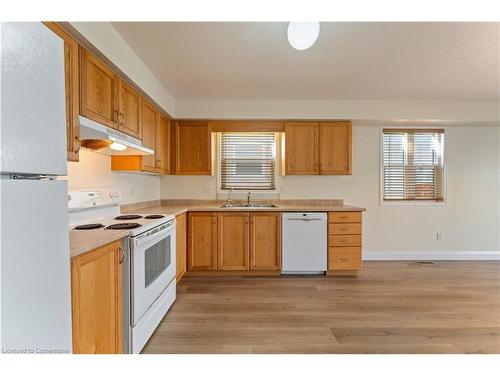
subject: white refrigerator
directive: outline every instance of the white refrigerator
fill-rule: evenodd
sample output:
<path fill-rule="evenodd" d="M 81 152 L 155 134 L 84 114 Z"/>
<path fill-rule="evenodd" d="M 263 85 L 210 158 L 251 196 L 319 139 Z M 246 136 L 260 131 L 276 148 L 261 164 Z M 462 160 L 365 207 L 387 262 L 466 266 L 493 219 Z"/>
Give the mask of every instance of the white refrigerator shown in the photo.
<path fill-rule="evenodd" d="M 1 154 L 0 223 L 1 229 L 0 256 L 0 346 L 3 353 L 65 353 L 72 352 L 70 267 L 67 198 L 67 182 L 56 178 L 67 174 L 66 151 L 64 45 L 62 40 L 41 23 L 1 23 L 1 37 L 1 125 L 0 132 Z"/>

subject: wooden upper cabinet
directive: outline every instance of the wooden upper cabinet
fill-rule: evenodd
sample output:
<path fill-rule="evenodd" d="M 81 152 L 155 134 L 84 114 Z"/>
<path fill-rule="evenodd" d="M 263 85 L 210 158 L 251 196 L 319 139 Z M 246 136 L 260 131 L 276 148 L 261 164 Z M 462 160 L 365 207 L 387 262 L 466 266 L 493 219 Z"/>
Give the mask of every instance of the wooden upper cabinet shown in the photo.
<path fill-rule="evenodd" d="M 79 71 L 78 67 L 79 63 L 79 46 L 76 40 L 75 40 L 58 25 L 54 22 L 45 22 L 44 24 L 56 34 L 64 40 L 64 45 L 65 88 L 66 122 L 67 146 L 67 161 L 78 161 L 80 145 L 79 134 Z"/>
<path fill-rule="evenodd" d="M 175 126 L 175 173 L 181 175 L 212 175 L 212 137 L 210 125 L 208 121 L 176 121 Z"/>
<path fill-rule="evenodd" d="M 285 122 L 285 174 L 292 175 L 315 175 L 319 174 L 318 147 L 319 126 L 318 122 L 313 122 L 302 121 L 298 122 Z"/>
<path fill-rule="evenodd" d="M 128 84 L 122 80 L 120 80 L 119 87 L 119 99 L 118 130 L 139 139 L 142 139 L 141 103 L 141 97 L 139 93 Z"/>
<path fill-rule="evenodd" d="M 352 174 L 352 156 L 351 123 L 348 121 L 325 121 L 315 122 L 302 121 L 298 122 L 285 122 L 285 174 L 294 175 L 348 175 Z"/>
<path fill-rule="evenodd" d="M 281 270 L 281 213 L 277 212 L 252 212 L 250 215 L 250 270 Z"/>
<path fill-rule="evenodd" d="M 159 113 L 153 105 L 149 104 L 146 100 L 142 100 L 142 120 L 143 134 L 142 138 L 143 146 L 154 150 L 156 152 L 152 155 L 142 156 L 142 170 L 152 172 L 156 172 L 157 162 L 157 154 L 159 150 L 157 148 L 157 142 L 158 134 L 157 134 L 159 123 Z"/>
<path fill-rule="evenodd" d="M 122 325 L 122 271 L 120 241 L 117 241 L 71 259 L 73 347 L 73 352 L 80 354 L 110 354 L 123 352 Z"/>
<path fill-rule="evenodd" d="M 108 67 L 91 53 L 80 46 L 80 114 L 83 116 L 112 128 L 118 129 L 118 104 L 118 92 L 120 81 L 119 77 Z"/>
<path fill-rule="evenodd" d="M 158 168 L 160 173 L 165 174 L 170 174 L 170 157 L 171 133 L 170 120 L 160 114 L 160 119 L 158 125 L 158 130 L 156 140 L 156 145 L 158 164 Z"/>
<path fill-rule="evenodd" d="M 218 214 L 218 270 L 226 270 L 230 271 L 249 270 L 249 212 L 224 212 Z"/>
<path fill-rule="evenodd" d="M 193 212 L 188 214 L 188 270 L 199 270 L 197 271 L 213 270 L 217 270 L 217 214 L 214 212 Z"/>
<path fill-rule="evenodd" d="M 320 122 L 319 129 L 319 154 L 320 174 L 329 175 L 348 175 L 352 174 L 351 161 L 351 146 L 352 142 L 351 137 L 351 123 L 347 121 L 334 121 L 330 122 Z"/>

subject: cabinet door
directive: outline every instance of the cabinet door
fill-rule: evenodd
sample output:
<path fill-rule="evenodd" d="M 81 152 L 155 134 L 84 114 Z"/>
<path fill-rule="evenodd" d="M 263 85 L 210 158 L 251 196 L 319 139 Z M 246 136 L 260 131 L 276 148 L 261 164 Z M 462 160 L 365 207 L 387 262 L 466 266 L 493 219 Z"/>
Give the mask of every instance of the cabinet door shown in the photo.
<path fill-rule="evenodd" d="M 176 170 L 176 174 L 185 175 L 210 175 L 212 172 L 211 163 L 212 165 L 211 135 L 210 124 L 206 121 L 176 121 L 175 134 Z"/>
<path fill-rule="evenodd" d="M 248 212 L 226 212 L 218 214 L 218 270 L 249 270 L 249 216 Z"/>
<path fill-rule="evenodd" d="M 254 212 L 250 214 L 250 270 L 281 270 L 281 214 L 277 212 Z"/>
<path fill-rule="evenodd" d="M 187 257 L 186 248 L 186 239 L 187 235 L 186 230 L 186 214 L 182 214 L 177 216 L 176 217 L 176 278 L 177 282 L 180 280 L 186 271 L 186 255 Z"/>
<path fill-rule="evenodd" d="M 319 152 L 320 174 L 341 175 L 351 175 L 351 123 L 347 121 L 337 121 L 335 122 L 320 122 L 319 129 Z"/>
<path fill-rule="evenodd" d="M 80 144 L 79 137 L 79 76 L 78 72 L 79 56 L 79 46 L 77 42 L 58 25 L 53 22 L 45 22 L 45 25 L 51 29 L 55 33 L 64 40 L 65 88 L 66 120 L 67 148 L 67 161 L 78 161 Z"/>
<path fill-rule="evenodd" d="M 158 150 L 156 149 L 157 129 L 159 122 L 159 112 L 150 104 L 146 100 L 142 100 L 142 123 L 143 133 L 142 138 L 143 146 L 155 150 L 155 153 L 152 155 L 142 156 L 142 169 L 146 171 L 152 172 L 156 172 L 157 160 L 157 154 Z"/>
<path fill-rule="evenodd" d="M 171 140 L 170 133 L 170 120 L 164 117 L 165 116 L 160 116 L 160 120 L 158 126 L 157 148 L 156 149 L 158 153 L 158 164 L 159 172 L 163 174 L 170 174 L 170 144 Z"/>
<path fill-rule="evenodd" d="M 121 255 L 120 242 L 118 241 L 84 254 L 72 259 L 71 263 L 72 293 L 73 345 L 73 353 L 97 353 L 101 354 L 122 352 L 122 286 Z"/>
<path fill-rule="evenodd" d="M 319 173 L 318 150 L 318 122 L 307 122 L 285 122 L 285 174 L 294 175 L 315 175 Z"/>
<path fill-rule="evenodd" d="M 118 128 L 118 93 L 119 79 L 113 71 L 88 51 L 80 46 L 80 114 L 88 118 L 113 128 Z"/>
<path fill-rule="evenodd" d="M 119 130 L 136 138 L 142 139 L 141 107 L 141 95 L 125 82 L 120 79 L 119 90 L 119 104 L 118 127 Z"/>
<path fill-rule="evenodd" d="M 216 213 L 210 212 L 194 212 L 188 214 L 188 270 L 217 270 L 217 218 Z"/>

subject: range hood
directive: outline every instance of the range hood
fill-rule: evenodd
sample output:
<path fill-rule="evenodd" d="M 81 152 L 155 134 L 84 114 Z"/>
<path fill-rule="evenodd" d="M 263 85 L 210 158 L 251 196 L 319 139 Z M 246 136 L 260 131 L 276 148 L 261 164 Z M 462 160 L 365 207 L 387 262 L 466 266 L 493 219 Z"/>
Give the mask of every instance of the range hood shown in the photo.
<path fill-rule="evenodd" d="M 108 155 L 150 155 L 154 154 L 154 150 L 147 148 L 143 146 L 141 140 L 135 138 L 114 129 L 109 128 L 85 117 L 79 115 L 80 129 L 81 146 L 96 152 Z"/>

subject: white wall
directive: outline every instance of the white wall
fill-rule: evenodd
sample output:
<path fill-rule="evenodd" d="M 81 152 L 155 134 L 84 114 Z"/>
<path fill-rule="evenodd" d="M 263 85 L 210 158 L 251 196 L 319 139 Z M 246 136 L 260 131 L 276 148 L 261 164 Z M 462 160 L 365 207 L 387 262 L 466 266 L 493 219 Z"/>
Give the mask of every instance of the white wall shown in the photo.
<path fill-rule="evenodd" d="M 160 177 L 155 175 L 111 171 L 111 161 L 109 156 L 82 149 L 80 152 L 80 162 L 68 162 L 68 173 L 67 177 L 69 190 L 74 190 L 84 188 L 109 187 L 118 188 L 122 194 L 123 204 L 154 200 L 160 199 Z"/>
<path fill-rule="evenodd" d="M 500 107 L 497 100 L 284 100 L 262 99 L 249 100 L 243 99 L 216 99 L 212 100 L 196 99 L 176 99 L 176 118 L 229 118 L 254 119 L 258 118 L 267 119 L 275 118 L 308 119 L 351 119 L 362 120 L 385 119 L 393 120 L 416 119 L 454 121 L 472 121 L 476 122 L 489 121 L 498 121 L 500 117 Z"/>
<path fill-rule="evenodd" d="M 109 59 L 160 106 L 173 117 L 175 109 L 174 104 L 174 99 L 164 86 L 160 83 L 156 77 L 117 32 L 109 22 L 71 22 L 72 26 Z"/>
<path fill-rule="evenodd" d="M 281 199 L 328 198 L 343 198 L 345 203 L 367 208 L 364 223 L 364 242 L 365 258 L 382 258 L 386 259 L 407 258 L 424 258 L 443 259 L 492 257 L 492 252 L 500 253 L 500 128 L 495 126 L 447 126 L 445 132 L 445 142 L 447 162 L 447 181 L 446 204 L 419 206 L 413 205 L 391 206 L 379 204 L 379 149 L 380 127 L 372 124 L 364 125 L 353 122 L 353 176 L 290 176 L 280 177 Z M 181 198 L 216 199 L 216 177 L 206 176 L 163 176 L 161 182 L 161 195 L 163 199 Z M 441 240 L 436 240 L 436 232 L 441 232 Z"/>

